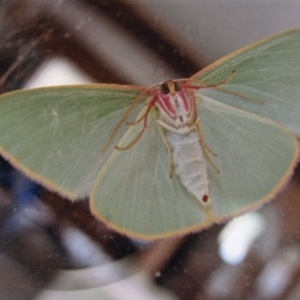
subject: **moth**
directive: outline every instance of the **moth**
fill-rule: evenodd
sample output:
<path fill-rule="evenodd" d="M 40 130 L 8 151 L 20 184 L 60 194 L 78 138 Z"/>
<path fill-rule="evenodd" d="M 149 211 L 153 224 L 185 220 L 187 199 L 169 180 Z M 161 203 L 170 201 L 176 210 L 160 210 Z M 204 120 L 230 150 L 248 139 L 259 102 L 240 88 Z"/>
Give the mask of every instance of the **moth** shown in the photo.
<path fill-rule="evenodd" d="M 20 91 L 5 94 L 0 97 L 0 154 L 17 168 L 37 182 L 71 200 L 89 197 L 91 210 L 95 216 L 117 231 L 130 237 L 148 240 L 176 236 L 200 230 L 262 205 L 274 197 L 286 184 L 292 175 L 299 156 L 298 138 L 300 131 L 300 86 L 300 29 L 274 36 L 238 51 L 214 63 L 188 79 L 171 80 L 147 89 L 139 87 L 109 84 L 44 88 Z"/>

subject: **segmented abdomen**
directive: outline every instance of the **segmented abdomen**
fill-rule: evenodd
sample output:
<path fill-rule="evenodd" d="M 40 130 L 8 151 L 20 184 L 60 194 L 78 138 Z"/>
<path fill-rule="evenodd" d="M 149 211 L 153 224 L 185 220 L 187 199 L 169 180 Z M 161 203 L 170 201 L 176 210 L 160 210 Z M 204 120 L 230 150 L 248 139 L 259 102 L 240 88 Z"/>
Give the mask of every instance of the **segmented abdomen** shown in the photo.
<path fill-rule="evenodd" d="M 206 161 L 196 132 L 192 131 L 189 135 L 181 135 L 176 133 L 170 132 L 167 133 L 167 139 L 172 147 L 173 153 L 173 161 L 175 168 L 175 173 L 180 179 L 182 183 L 187 189 L 190 193 L 194 195 L 200 202 L 204 204 L 208 204 L 210 200 L 209 195 Z"/>

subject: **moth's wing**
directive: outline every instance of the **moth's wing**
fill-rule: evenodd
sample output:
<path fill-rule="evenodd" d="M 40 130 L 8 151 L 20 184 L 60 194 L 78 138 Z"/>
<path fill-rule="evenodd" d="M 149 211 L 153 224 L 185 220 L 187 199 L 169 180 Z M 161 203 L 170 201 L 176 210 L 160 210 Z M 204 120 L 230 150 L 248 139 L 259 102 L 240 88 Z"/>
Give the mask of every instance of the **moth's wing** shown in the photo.
<path fill-rule="evenodd" d="M 199 113 L 203 120 L 203 129 L 206 140 L 210 147 L 219 154 L 214 161 L 221 171 L 219 175 L 209 165 L 208 169 L 212 200 L 213 218 L 208 215 L 203 207 L 184 187 L 177 176 L 170 178 L 169 173 L 169 159 L 167 151 L 158 130 L 154 111 L 149 116 L 149 126 L 138 142 L 128 150 L 115 150 L 105 166 L 101 170 L 95 184 L 91 197 L 91 208 L 93 213 L 107 224 L 118 231 L 133 237 L 144 239 L 153 239 L 178 235 L 201 229 L 230 216 L 258 206 L 273 196 L 285 183 L 291 175 L 297 159 L 298 149 L 296 139 L 283 128 L 273 122 L 245 112 L 241 114 L 239 110 L 208 100 L 203 100 L 199 107 Z M 128 144 L 140 131 L 142 124 L 130 127 L 120 142 L 119 146 Z"/>
<path fill-rule="evenodd" d="M 193 76 L 207 83 L 214 84 L 221 82 L 230 76 L 231 72 L 235 71 L 230 81 L 219 88 L 250 98 L 249 100 L 243 99 L 223 92 L 213 88 L 201 90 L 201 94 L 205 95 L 219 101 L 260 115 L 274 120 L 285 126 L 299 137 L 300 135 L 300 29 L 277 35 L 259 42 L 237 51 L 219 60 Z"/>
<path fill-rule="evenodd" d="M 115 139 L 105 153 L 101 152 L 112 131 L 140 90 L 137 88 L 114 85 L 91 85 L 87 86 L 57 87 L 26 90 L 5 94 L 0 97 L 0 153 L 14 165 L 33 179 L 47 187 L 73 199 L 89 195 L 94 180 L 100 169 L 110 155 L 116 144 Z M 123 125 L 115 136 L 118 141 L 128 126 Z M 136 111 L 141 111 L 138 107 Z"/>
<path fill-rule="evenodd" d="M 190 231 L 189 227 L 194 226 L 205 219 L 205 213 L 195 209 L 195 202 L 176 176 L 170 179 L 169 157 L 157 127 L 155 112 L 150 112 L 148 119 L 148 127 L 138 142 L 128 150 L 115 150 L 107 163 L 98 176 L 91 197 L 91 209 L 94 214 L 116 230 L 133 237 L 147 239 L 170 236 L 175 233 L 184 233 Z M 130 127 L 118 145 L 125 146 L 140 132 L 142 124 Z"/>
<path fill-rule="evenodd" d="M 217 222 L 245 211 L 256 208 L 276 195 L 284 186 L 292 174 L 299 157 L 298 141 L 295 136 L 280 125 L 268 119 L 235 108 L 205 97 L 197 97 L 199 103 L 198 112 L 201 122 L 205 140 L 208 145 L 218 156 L 212 159 L 220 171 L 219 175 L 208 163 L 208 174 L 213 213 Z"/>

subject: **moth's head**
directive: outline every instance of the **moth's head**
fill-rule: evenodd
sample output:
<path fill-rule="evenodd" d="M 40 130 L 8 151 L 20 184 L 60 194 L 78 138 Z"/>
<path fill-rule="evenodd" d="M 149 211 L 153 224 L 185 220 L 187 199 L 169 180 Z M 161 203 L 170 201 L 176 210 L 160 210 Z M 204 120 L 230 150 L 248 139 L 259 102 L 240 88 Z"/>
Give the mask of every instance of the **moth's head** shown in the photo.
<path fill-rule="evenodd" d="M 172 80 L 169 80 L 164 82 L 160 85 L 160 89 L 161 93 L 167 95 L 167 94 L 171 94 L 173 96 L 181 89 L 181 85 L 176 81 Z"/>

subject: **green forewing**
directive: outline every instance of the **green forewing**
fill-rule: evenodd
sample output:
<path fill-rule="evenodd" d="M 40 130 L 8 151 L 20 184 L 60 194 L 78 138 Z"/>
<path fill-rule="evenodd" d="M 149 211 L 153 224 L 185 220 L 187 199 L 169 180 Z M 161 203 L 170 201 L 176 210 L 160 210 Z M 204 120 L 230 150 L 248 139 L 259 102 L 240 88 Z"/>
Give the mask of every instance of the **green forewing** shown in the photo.
<path fill-rule="evenodd" d="M 122 116 L 139 92 L 121 86 L 97 85 L 91 86 L 44 88 L 6 94 L 0 98 L 0 137 L 1 153 L 18 167 L 22 168 L 27 174 L 52 189 L 57 190 L 68 197 L 77 198 L 89 195 L 94 179 L 110 154 L 116 143 L 112 143 L 105 153 L 101 152 L 111 133 Z M 116 136 L 117 141 L 122 135 L 126 128 L 121 127 Z"/>
<path fill-rule="evenodd" d="M 300 30 L 299 29 L 281 34 L 262 41 L 233 53 L 221 59 L 193 76 L 193 77 L 210 84 L 216 84 L 223 81 L 230 76 L 231 72 L 236 71 L 230 81 L 219 87 L 226 90 L 252 99 L 246 100 L 223 92 L 216 89 L 205 89 L 201 90 L 202 94 L 224 103 L 264 116 L 280 123 L 296 134 L 299 138 L 300 134 Z"/>
<path fill-rule="evenodd" d="M 103 220 L 121 232 L 148 239 L 169 236 L 203 228 L 214 222 L 220 222 L 233 215 L 258 206 L 270 198 L 281 188 L 285 181 L 291 174 L 297 155 L 297 141 L 285 129 L 273 122 L 255 115 L 221 104 L 206 97 L 198 101 L 198 113 L 201 120 L 205 139 L 209 146 L 219 155 L 213 160 L 220 170 L 219 174 L 208 165 L 208 175 L 214 219 L 208 219 L 202 206 L 182 185 L 177 176 L 170 178 L 168 154 L 155 123 L 156 117 L 155 113 L 151 114 L 149 121 L 149 127 L 143 135 L 138 143 L 129 150 L 123 151 L 115 150 L 106 165 L 101 170 L 94 187 L 91 199 L 91 207 L 93 212 Z M 137 135 L 140 130 L 140 126 L 132 126 L 120 142 L 119 146 L 124 146 Z"/>

